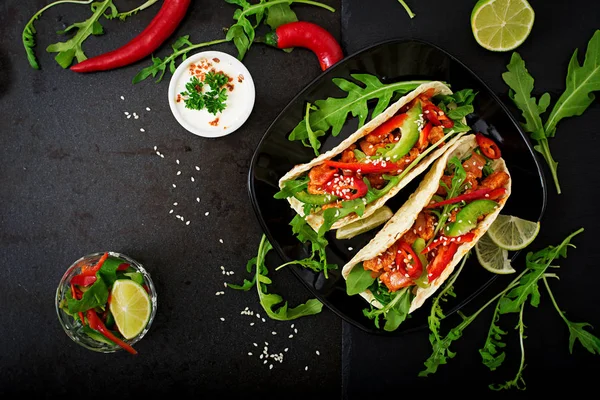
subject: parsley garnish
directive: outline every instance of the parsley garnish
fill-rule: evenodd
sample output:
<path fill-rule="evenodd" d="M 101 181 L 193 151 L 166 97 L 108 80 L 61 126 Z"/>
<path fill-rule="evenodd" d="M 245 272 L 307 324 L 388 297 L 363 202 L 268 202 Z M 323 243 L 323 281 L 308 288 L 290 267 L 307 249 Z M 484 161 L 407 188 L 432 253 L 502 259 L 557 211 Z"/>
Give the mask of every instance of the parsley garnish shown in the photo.
<path fill-rule="evenodd" d="M 194 110 L 201 110 L 205 108 L 210 113 L 214 115 L 222 111 L 226 108 L 226 101 L 228 97 L 227 93 L 227 89 L 222 87 L 228 82 L 228 77 L 220 71 L 216 73 L 211 71 L 206 74 L 203 82 L 196 76 L 192 76 L 191 80 L 185 85 L 186 91 L 180 93 L 184 99 L 186 108 Z M 210 86 L 210 91 L 206 92 L 203 90 L 205 85 Z"/>

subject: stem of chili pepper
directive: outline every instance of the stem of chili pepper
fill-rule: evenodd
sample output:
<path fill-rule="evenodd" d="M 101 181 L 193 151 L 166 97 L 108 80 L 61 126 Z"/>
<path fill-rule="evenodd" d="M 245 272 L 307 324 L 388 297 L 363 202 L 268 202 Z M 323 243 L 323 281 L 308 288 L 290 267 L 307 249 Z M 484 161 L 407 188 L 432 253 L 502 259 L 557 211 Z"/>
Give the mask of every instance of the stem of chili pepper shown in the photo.
<path fill-rule="evenodd" d="M 109 331 L 93 309 L 91 309 L 86 311 L 86 314 L 90 328 L 91 328 L 99 332 L 107 338 L 115 343 L 130 353 L 135 355 L 138 352 L 131 346 L 115 336 L 110 330 Z"/>

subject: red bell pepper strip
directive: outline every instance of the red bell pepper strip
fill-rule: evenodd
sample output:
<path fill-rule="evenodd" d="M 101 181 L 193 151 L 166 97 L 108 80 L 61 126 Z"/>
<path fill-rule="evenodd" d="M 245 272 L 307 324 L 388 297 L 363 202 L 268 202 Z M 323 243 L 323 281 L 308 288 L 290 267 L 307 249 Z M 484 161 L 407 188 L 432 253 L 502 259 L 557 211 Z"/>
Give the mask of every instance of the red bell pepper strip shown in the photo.
<path fill-rule="evenodd" d="M 265 43 L 280 49 L 284 49 L 297 47 L 306 48 L 310 50 L 317 56 L 322 70 L 324 71 L 344 58 L 341 46 L 333 36 L 325 29 L 313 23 L 302 21 L 297 21 L 280 25 L 276 30 L 265 35 Z"/>
<path fill-rule="evenodd" d="M 375 173 L 382 173 L 396 171 L 403 168 L 399 164 L 391 162 L 382 161 L 374 160 L 373 162 L 363 163 L 348 163 L 326 160 L 324 163 L 325 165 L 345 170 L 353 171 L 361 173 L 362 175 L 366 174 Z"/>
<path fill-rule="evenodd" d="M 421 251 L 421 254 L 426 254 L 432 250 L 440 245 L 446 245 L 453 242 L 459 244 L 470 242 L 474 239 L 475 235 L 472 231 L 463 235 L 455 237 L 449 237 L 441 236 L 436 239 Z"/>
<path fill-rule="evenodd" d="M 72 297 L 76 300 L 78 300 L 80 299 L 77 293 L 76 289 L 72 281 L 70 285 Z M 83 325 L 85 326 L 85 318 L 84 320 L 83 312 L 78 312 L 78 314 L 82 324 Z"/>
<path fill-rule="evenodd" d="M 407 242 L 401 241 L 399 244 L 399 250 L 396 256 L 396 263 L 400 272 L 406 275 L 412 279 L 415 279 L 421 276 L 423 270 L 423 266 L 419 258 L 416 254 L 412 248 Z M 409 259 L 408 263 L 404 262 Z"/>
<path fill-rule="evenodd" d="M 95 57 L 90 58 L 75 65 L 70 68 L 73 71 L 82 73 L 109 70 L 125 66 L 133 63 L 145 57 L 150 55 L 167 39 L 171 36 L 187 13 L 191 0 L 165 0 L 160 10 L 145 29 L 138 35 L 125 45 L 117 49 Z"/>
<path fill-rule="evenodd" d="M 458 248 L 458 244 L 455 242 L 451 242 L 448 246 L 444 246 L 440 249 L 438 253 L 434 259 L 429 265 L 427 269 L 428 281 L 430 283 L 437 279 L 448 265 L 451 261 L 455 254 Z"/>
<path fill-rule="evenodd" d="M 420 136 L 417 144 L 417 148 L 422 149 L 426 147 L 429 135 L 433 126 L 432 122 L 428 122 L 423 129 L 420 134 Z"/>
<path fill-rule="evenodd" d="M 130 264 L 128 263 L 122 263 L 118 266 L 117 271 L 123 271 L 130 267 Z"/>
<path fill-rule="evenodd" d="M 492 190 L 489 194 L 489 196 L 485 196 L 486 199 L 493 200 L 497 200 L 502 197 L 503 197 L 506 192 L 506 189 L 504 188 L 499 188 Z"/>
<path fill-rule="evenodd" d="M 407 113 L 401 113 L 403 114 L 396 115 L 391 118 L 372 131 L 369 135 L 378 136 L 378 137 L 386 135 L 401 127 L 407 117 Z"/>
<path fill-rule="evenodd" d="M 94 275 L 81 275 L 81 274 L 73 277 L 70 282 L 71 284 L 86 287 L 92 284 L 96 281 L 96 276 Z"/>
<path fill-rule="evenodd" d="M 463 201 L 469 201 L 486 198 L 489 198 L 489 195 L 494 189 L 484 188 L 482 189 L 478 189 L 468 193 L 449 199 L 435 203 L 427 205 L 426 208 L 437 208 L 445 205 L 457 203 Z M 506 191 L 502 187 L 501 190 Z"/>
<path fill-rule="evenodd" d="M 115 336 L 104 324 L 93 309 L 91 309 L 86 311 L 86 315 L 90 328 L 91 328 L 99 332 L 107 338 L 112 341 L 125 350 L 132 354 L 137 354 L 137 351 L 131 346 Z"/>
<path fill-rule="evenodd" d="M 497 159 L 501 157 L 501 152 L 499 148 L 495 142 L 491 139 L 482 135 L 481 133 L 476 133 L 476 139 L 477 143 L 483 154 L 487 157 L 491 159 Z"/>
<path fill-rule="evenodd" d="M 433 124 L 437 126 L 442 126 L 445 128 L 451 128 L 454 126 L 454 122 L 450 118 L 449 119 L 445 113 L 432 103 L 428 103 L 423 106 L 423 114 L 425 119 L 429 121 Z"/>
<path fill-rule="evenodd" d="M 108 257 L 108 253 L 106 252 L 105 252 L 94 267 L 84 267 L 79 275 L 80 276 L 92 276 L 96 274 L 100 269 Z"/>
<path fill-rule="evenodd" d="M 322 190 L 339 197 L 345 200 L 351 200 L 363 197 L 368 191 L 368 187 L 362 180 L 355 176 L 347 176 L 343 177 L 340 177 L 338 182 L 334 183 L 331 180 L 332 185 L 327 184 L 322 186 Z"/>

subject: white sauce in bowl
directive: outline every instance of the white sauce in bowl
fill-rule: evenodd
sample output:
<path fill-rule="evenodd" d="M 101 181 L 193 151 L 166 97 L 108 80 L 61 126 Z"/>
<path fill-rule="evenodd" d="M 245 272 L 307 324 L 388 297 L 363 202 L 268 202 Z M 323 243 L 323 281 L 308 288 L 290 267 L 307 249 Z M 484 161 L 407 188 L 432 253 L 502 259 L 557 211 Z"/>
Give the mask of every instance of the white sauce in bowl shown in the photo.
<path fill-rule="evenodd" d="M 178 66 L 170 81 L 168 92 L 170 108 L 177 121 L 187 130 L 194 134 L 205 137 L 214 138 L 224 136 L 233 132 L 243 125 L 252 111 L 255 100 L 255 88 L 251 75 L 244 65 L 234 57 L 226 53 L 215 51 L 204 51 L 196 54 L 188 58 Z M 227 91 L 226 108 L 215 115 L 209 112 L 204 108 L 200 110 L 187 109 L 181 93 L 186 91 L 185 85 L 196 75 L 200 81 L 204 81 L 204 75 L 210 71 L 226 74 L 229 81 L 226 85 Z"/>

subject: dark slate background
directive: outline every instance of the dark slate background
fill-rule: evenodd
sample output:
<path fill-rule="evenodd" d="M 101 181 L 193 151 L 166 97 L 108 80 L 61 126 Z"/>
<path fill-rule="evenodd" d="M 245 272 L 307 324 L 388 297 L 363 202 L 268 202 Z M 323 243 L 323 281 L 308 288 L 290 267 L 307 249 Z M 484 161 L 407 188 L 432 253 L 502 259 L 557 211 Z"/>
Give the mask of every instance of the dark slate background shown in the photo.
<path fill-rule="evenodd" d="M 228 394 L 303 397 L 324 393 L 335 398 L 341 394 L 341 320 L 327 309 L 315 317 L 294 321 L 298 333 L 290 340 L 290 323 L 239 315 L 245 307 L 261 312 L 256 293 L 224 289 L 223 282 L 242 282 L 247 261 L 256 255 L 261 233 L 247 195 L 247 172 L 252 153 L 267 127 L 289 100 L 322 71 L 314 55 L 303 49 L 289 54 L 257 44 L 243 60 L 253 77 L 257 91 L 254 112 L 241 129 L 227 137 L 211 140 L 195 136 L 179 126 L 169 110 L 167 99 L 168 77 L 158 85 L 150 80 L 132 86 L 131 79 L 149 60 L 112 72 L 84 75 L 61 69 L 44 49 L 61 37 L 54 32 L 89 16 L 89 6 L 63 5 L 51 9 L 36 23 L 40 72 L 29 68 L 21 42 L 21 30 L 32 15 L 49 1 L 8 1 L 0 2 L 0 166 L 0 338 L 0 393 L 12 396 L 26 394 L 48 397 L 83 395 L 94 398 L 119 398 L 171 394 Z M 153 277 L 158 294 L 158 313 L 148 335 L 134 347 L 140 352 L 135 358 L 124 352 L 106 355 L 92 352 L 73 343 L 61 329 L 54 307 L 55 289 L 65 269 L 83 254 L 107 250 L 120 251 L 142 262 Z M 170 55 L 169 46 L 180 35 L 189 34 L 195 43 L 223 37 L 222 28 L 231 25 L 235 7 L 220 0 L 194 1 L 181 27 L 157 55 Z M 88 39 L 83 46 L 89 57 L 123 45 L 147 25 L 160 6 L 160 2 L 125 22 L 103 21 L 106 35 Z M 305 6 L 295 6 L 299 18 L 318 22 L 340 39 L 340 2 L 328 0 L 337 13 Z M 295 305 L 311 297 L 290 271 L 278 271 L 273 289 Z M 258 357 L 267 341 L 270 354 L 289 348 L 282 363 L 269 370 Z M 139 5 L 141 1 L 115 1 L 124 11 Z M 234 45 L 226 44 L 213 48 L 237 55 Z M 189 227 L 174 217 L 177 213 L 191 221 Z M 125 111 L 140 115 L 139 119 L 126 119 Z M 236 273 L 232 276 L 222 275 L 220 267 Z M 166 157 L 156 156 L 154 146 Z"/>
<path fill-rule="evenodd" d="M 48 2 L 5 0 L 0 6 L 0 184 L 0 336 L 0 392 L 8 396 L 27 394 L 49 397 L 82 393 L 89 397 L 117 398 L 153 394 L 233 394 L 264 397 L 361 398 L 382 395 L 449 393 L 492 395 L 486 384 L 512 378 L 520 361 L 515 337 L 510 341 L 505 367 L 494 373 L 486 372 L 477 352 L 487 331 L 486 313 L 453 347 L 458 355 L 429 379 L 416 377 L 430 351 L 426 331 L 391 339 L 374 337 L 353 329 L 329 311 L 294 322 L 298 333 L 289 339 L 291 322 L 260 321 L 239 313 L 246 307 L 261 312 L 255 293 L 240 293 L 225 289 L 222 282 L 241 282 L 246 261 L 255 255 L 261 233 L 247 197 L 246 177 L 251 155 L 265 130 L 290 99 L 321 72 L 315 57 L 302 49 L 288 54 L 256 44 L 244 60 L 255 81 L 257 92 L 255 110 L 243 128 L 227 137 L 211 140 L 194 136 L 180 127 L 171 115 L 166 98 L 168 82 L 131 84 L 131 79 L 148 61 L 107 73 L 80 75 L 62 70 L 43 49 L 61 38 L 53 32 L 88 17 L 87 6 L 63 5 L 49 11 L 36 23 L 41 71 L 30 70 L 21 43 L 21 31 L 30 17 Z M 159 296 L 158 312 L 149 334 L 136 346 L 140 355 L 93 353 L 74 344 L 63 332 L 55 316 L 53 299 L 56 286 L 67 266 L 83 254 L 107 250 L 121 251 L 141 261 L 153 276 Z M 564 194 L 558 197 L 550 186 L 549 204 L 535 249 L 557 242 L 581 225 L 586 228 L 553 285 L 557 299 L 570 318 L 600 326 L 597 261 L 600 251 L 595 242 L 597 177 L 595 122 L 600 116 L 597 100 L 584 116 L 563 121 L 551 146 L 559 167 Z M 341 39 L 346 55 L 385 39 L 410 37 L 428 40 L 447 49 L 477 73 L 506 101 L 507 89 L 500 77 L 511 54 L 486 52 L 473 41 L 468 20 L 474 1 L 408 1 L 418 16 L 411 21 L 395 0 L 326 0 L 338 10 L 334 13 L 299 5 L 294 7 L 300 18 L 319 23 Z M 531 0 L 537 16 L 533 32 L 519 50 L 536 81 L 536 92 L 549 91 L 555 100 L 564 87 L 565 69 L 575 47 L 582 51 L 598 25 L 599 6 L 583 0 L 553 3 Z M 576 344 L 573 355 L 568 354 L 568 332 L 543 291 L 540 307 L 526 310 L 526 395 L 569 389 L 577 392 L 593 388 L 599 360 Z M 219 0 L 195 1 L 177 33 L 156 55 L 169 55 L 168 46 L 178 35 L 189 34 L 195 43 L 220 38 L 222 28 L 230 25 L 234 7 Z M 89 57 L 122 45 L 146 26 L 158 8 L 157 4 L 125 22 L 103 21 L 106 35 L 88 39 L 83 46 Z M 310 296 L 289 271 L 278 271 L 273 290 L 296 304 Z M 270 370 L 257 358 L 266 340 L 272 353 L 289 348 L 283 363 Z M 124 0 L 115 2 L 124 10 L 135 7 L 140 1 Z M 235 54 L 234 46 L 227 44 L 213 48 Z M 188 227 L 174 217 L 177 213 L 192 221 Z M 124 111 L 140 114 L 139 120 L 125 118 Z M 220 266 L 236 273 L 232 276 L 222 275 Z M 156 145 L 165 159 L 153 153 Z"/>
<path fill-rule="evenodd" d="M 492 310 L 490 309 L 468 328 L 461 339 L 451 347 L 458 355 L 441 367 L 436 374 L 427 378 L 418 377 L 424 362 L 431 353 L 427 331 L 408 334 L 402 340 L 375 338 L 344 323 L 343 356 L 344 364 L 343 393 L 345 398 L 356 399 L 393 393 L 490 396 L 495 395 L 486 386 L 491 383 L 502 383 L 515 376 L 520 360 L 515 318 L 506 318 L 502 326 L 509 331 L 507 358 L 503 367 L 491 373 L 481 362 L 478 352 L 486 337 Z M 600 274 L 597 264 L 600 250 L 596 242 L 598 215 L 593 199 L 597 196 L 600 168 L 597 162 L 598 128 L 595 122 L 600 118 L 600 104 L 596 100 L 583 116 L 565 120 L 559 124 L 556 138 L 550 140 L 551 151 L 559 164 L 559 173 L 563 194 L 557 195 L 547 169 L 549 189 L 548 205 L 539 236 L 530 248 L 537 249 L 561 242 L 564 237 L 581 226 L 587 230 L 573 241 L 579 248 L 571 250 L 567 260 L 561 262 L 560 281 L 551 281 L 553 292 L 560 306 L 572 321 L 587 321 L 596 327 L 595 334 L 600 337 L 600 314 L 597 307 L 600 300 L 597 284 Z M 462 61 L 478 75 L 508 104 L 507 88 L 501 77 L 510 59 L 510 53 L 492 53 L 480 47 L 473 38 L 469 23 L 474 1 L 408 1 L 417 16 L 411 21 L 396 2 L 387 0 L 371 0 L 367 9 L 363 0 L 351 0 L 343 4 L 342 22 L 343 44 L 348 54 L 383 40 L 410 37 L 419 38 L 441 46 Z M 524 375 L 527 385 L 526 393 L 501 393 L 506 396 L 533 396 L 566 392 L 579 393 L 595 389 L 600 358 L 589 353 L 577 343 L 571 356 L 568 349 L 568 329 L 554 309 L 545 289 L 541 287 L 541 303 L 538 309 L 527 307 L 524 315 L 527 338 L 525 342 L 526 366 Z M 600 29 L 600 3 L 584 1 L 553 1 L 529 0 L 537 13 L 532 33 L 518 50 L 535 80 L 535 95 L 548 91 L 555 102 L 564 88 L 567 66 L 574 49 L 579 48 L 581 62 L 588 42 L 596 29 Z M 483 296 L 464 310 L 468 314 L 474 312 L 513 278 L 506 277 L 487 290 Z M 447 330 L 461 322 L 457 316 L 442 324 Z M 513 108 L 514 114 L 519 117 L 519 111 Z M 523 268 L 522 259 L 517 268 Z"/>

